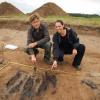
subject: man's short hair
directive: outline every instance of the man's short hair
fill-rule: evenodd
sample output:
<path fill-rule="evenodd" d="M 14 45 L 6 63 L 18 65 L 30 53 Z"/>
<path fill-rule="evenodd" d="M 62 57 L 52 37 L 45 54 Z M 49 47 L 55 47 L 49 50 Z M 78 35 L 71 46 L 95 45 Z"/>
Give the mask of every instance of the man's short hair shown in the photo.
<path fill-rule="evenodd" d="M 35 13 L 36 14 L 32 14 L 29 19 L 29 21 L 30 23 L 36 19 L 40 19 L 40 18 L 39 14 Z"/>

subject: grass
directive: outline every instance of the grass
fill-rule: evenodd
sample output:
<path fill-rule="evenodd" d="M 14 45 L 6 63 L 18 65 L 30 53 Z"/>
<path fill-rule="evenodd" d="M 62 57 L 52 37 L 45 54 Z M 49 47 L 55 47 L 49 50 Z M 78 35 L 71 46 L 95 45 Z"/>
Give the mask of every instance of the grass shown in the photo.
<path fill-rule="evenodd" d="M 96 27 L 100 27 L 100 17 L 94 17 L 96 16 L 92 17 L 87 18 L 89 17 L 81 17 L 67 16 L 47 16 L 49 17 L 41 18 L 42 20 L 48 22 L 49 23 L 53 22 L 52 23 L 59 19 L 64 21 L 64 23 L 72 25 L 78 25 L 89 26 Z M 26 21 L 28 20 L 28 16 L 24 15 L 16 15 L 18 16 L 12 15 L 8 15 L 10 16 L 0 16 L 0 21 L 4 21 L 3 20 L 5 21 L 8 20 L 6 21 L 11 20 Z"/>
<path fill-rule="evenodd" d="M 100 17 L 94 17 L 88 18 L 84 17 L 80 17 L 66 16 L 61 17 L 63 16 L 56 17 L 54 16 L 50 16 L 46 18 L 43 20 L 50 22 L 54 22 L 58 19 L 65 21 L 64 22 L 64 23 L 72 25 L 78 25 L 89 26 L 100 27 Z"/>
<path fill-rule="evenodd" d="M 8 20 L 6 21 L 11 20 L 15 20 L 22 21 L 26 21 L 28 17 L 25 15 L 9 15 L 5 16 L 0 16 L 0 21 L 4 21 L 3 20 L 5 21 Z"/>

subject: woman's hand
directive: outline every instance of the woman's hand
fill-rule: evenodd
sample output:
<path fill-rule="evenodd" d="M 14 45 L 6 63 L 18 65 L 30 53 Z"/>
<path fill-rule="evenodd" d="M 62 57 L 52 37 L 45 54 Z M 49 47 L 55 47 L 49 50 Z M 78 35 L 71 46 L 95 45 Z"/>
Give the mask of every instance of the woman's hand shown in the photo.
<path fill-rule="evenodd" d="M 72 55 L 76 56 L 74 55 L 77 55 L 77 50 L 75 49 L 73 49 L 72 54 Z"/>
<path fill-rule="evenodd" d="M 52 69 L 54 68 L 57 68 L 57 62 L 56 60 L 53 62 Z"/>

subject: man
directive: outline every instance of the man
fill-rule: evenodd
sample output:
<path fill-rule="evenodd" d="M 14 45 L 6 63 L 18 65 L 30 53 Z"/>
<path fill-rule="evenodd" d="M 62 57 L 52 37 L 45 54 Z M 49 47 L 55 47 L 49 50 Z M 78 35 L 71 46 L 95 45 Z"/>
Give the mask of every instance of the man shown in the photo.
<path fill-rule="evenodd" d="M 54 61 L 52 67 L 53 68 L 57 67 L 57 64 L 63 62 L 64 53 L 65 54 L 72 54 L 74 56 L 74 60 L 72 64 L 72 67 L 73 65 L 76 69 L 80 69 L 80 65 L 83 57 L 84 55 L 85 50 L 85 46 L 84 45 L 79 43 L 79 38 L 77 36 L 76 32 L 74 31 L 70 28 L 65 28 L 63 21 L 59 20 L 57 20 L 55 24 L 56 33 L 54 34 L 53 39 L 53 51 Z"/>
<path fill-rule="evenodd" d="M 50 60 L 51 56 L 51 47 L 52 45 L 50 41 L 50 37 L 46 26 L 45 25 L 41 23 L 39 16 L 36 14 L 34 14 L 30 16 L 30 26 L 28 30 L 27 42 L 28 48 L 27 47 L 26 51 L 31 57 L 31 61 L 32 61 L 34 65 L 36 63 L 37 59 L 36 60 L 36 55 L 39 53 L 38 48 L 40 48 L 44 49 L 44 59 L 45 63 L 50 64 L 51 64 Z"/>

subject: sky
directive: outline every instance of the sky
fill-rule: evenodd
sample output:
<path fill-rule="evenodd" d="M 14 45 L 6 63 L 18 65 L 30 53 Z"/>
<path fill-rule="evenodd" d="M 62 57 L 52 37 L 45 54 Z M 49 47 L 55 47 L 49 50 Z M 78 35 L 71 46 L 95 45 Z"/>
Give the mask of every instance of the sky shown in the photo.
<path fill-rule="evenodd" d="M 29 13 L 33 11 L 38 8 L 44 4 L 48 2 L 51 2 L 56 4 L 60 7 L 66 12 L 71 13 L 76 13 L 91 14 L 96 14 L 100 15 L 100 0 L 0 0 L 0 3 L 6 1 L 12 4 L 25 13 Z"/>

